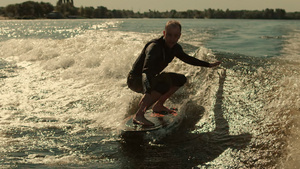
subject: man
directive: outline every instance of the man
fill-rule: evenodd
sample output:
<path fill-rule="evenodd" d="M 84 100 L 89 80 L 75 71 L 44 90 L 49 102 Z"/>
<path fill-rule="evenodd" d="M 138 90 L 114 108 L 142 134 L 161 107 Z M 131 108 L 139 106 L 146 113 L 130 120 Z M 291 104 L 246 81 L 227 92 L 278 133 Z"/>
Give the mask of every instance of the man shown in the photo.
<path fill-rule="evenodd" d="M 154 124 L 145 118 L 144 115 L 146 111 L 149 107 L 153 105 L 152 110 L 155 112 L 160 112 L 173 113 L 174 111 L 164 106 L 165 101 L 177 91 L 180 87 L 184 85 L 186 81 L 186 77 L 182 74 L 162 72 L 167 65 L 173 60 L 175 56 L 184 62 L 195 66 L 212 67 L 218 66 L 221 62 L 216 62 L 211 64 L 197 59 L 186 54 L 183 50 L 181 46 L 177 43 L 181 35 L 181 24 L 177 21 L 169 21 L 166 25 L 161 38 L 153 40 L 146 44 L 142 52 L 137 59 L 134 64 L 128 76 L 127 83 L 129 88 L 134 91 L 139 93 L 143 93 L 144 95 L 139 104 L 139 108 L 133 118 L 133 122 L 145 126 L 153 126 Z"/>

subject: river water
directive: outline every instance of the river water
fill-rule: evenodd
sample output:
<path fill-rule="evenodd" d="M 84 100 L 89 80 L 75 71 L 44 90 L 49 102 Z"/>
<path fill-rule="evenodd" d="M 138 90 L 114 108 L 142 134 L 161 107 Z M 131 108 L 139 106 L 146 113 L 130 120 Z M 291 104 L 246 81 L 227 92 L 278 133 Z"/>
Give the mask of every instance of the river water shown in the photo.
<path fill-rule="evenodd" d="M 180 20 L 183 27 L 182 36 L 179 42 L 187 53 L 202 60 L 212 62 L 217 60 L 222 61 L 221 67 L 212 69 L 190 66 L 175 58 L 166 70 L 185 74 L 188 78 L 188 83 L 173 96 L 165 105 L 172 107 L 177 107 L 179 116 L 184 120 L 176 129 L 159 130 L 155 133 L 146 133 L 143 138 L 135 137 L 124 140 L 121 136 L 123 120 L 134 113 L 141 95 L 134 93 L 126 87 L 126 77 L 133 63 L 147 41 L 161 36 L 167 19 L 113 19 L 111 20 L 14 20 L 0 22 L 0 164 L 2 168 L 174 168 L 300 168 L 300 146 L 299 141 L 300 131 L 300 89 L 299 85 L 300 61 L 300 23 L 296 21 L 270 20 Z"/>

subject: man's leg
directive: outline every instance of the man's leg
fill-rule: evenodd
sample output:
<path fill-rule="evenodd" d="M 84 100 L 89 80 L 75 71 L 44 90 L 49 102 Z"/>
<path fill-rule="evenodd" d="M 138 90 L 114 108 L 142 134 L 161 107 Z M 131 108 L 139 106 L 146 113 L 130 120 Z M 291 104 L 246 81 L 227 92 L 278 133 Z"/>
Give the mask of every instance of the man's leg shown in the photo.
<path fill-rule="evenodd" d="M 153 126 L 154 124 L 148 120 L 146 119 L 144 115 L 147 109 L 151 106 L 162 96 L 159 92 L 153 91 L 152 90 L 151 94 L 145 94 L 139 104 L 139 108 L 134 117 L 133 118 L 133 122 L 139 124 L 146 126 Z"/>
<path fill-rule="evenodd" d="M 173 95 L 180 87 L 174 86 L 168 91 L 168 92 L 161 96 L 155 104 L 152 109 L 153 109 L 154 112 L 159 112 L 164 111 L 170 113 L 174 112 L 173 111 L 169 109 L 164 106 L 165 101 Z"/>
<path fill-rule="evenodd" d="M 152 108 L 154 112 L 160 112 L 165 111 L 163 112 L 171 113 L 175 111 L 169 109 L 164 106 L 165 101 L 169 98 L 182 86 L 186 83 L 187 79 L 184 75 L 175 73 L 168 72 L 170 73 L 162 73 L 162 74 L 158 76 L 158 81 L 160 85 L 157 85 L 157 90 L 160 91 L 162 92 L 160 93 L 164 93 L 158 100 Z M 170 88 L 166 90 L 165 94 L 163 91 L 166 89 L 160 84 L 167 84 L 164 86 L 170 86 Z"/>

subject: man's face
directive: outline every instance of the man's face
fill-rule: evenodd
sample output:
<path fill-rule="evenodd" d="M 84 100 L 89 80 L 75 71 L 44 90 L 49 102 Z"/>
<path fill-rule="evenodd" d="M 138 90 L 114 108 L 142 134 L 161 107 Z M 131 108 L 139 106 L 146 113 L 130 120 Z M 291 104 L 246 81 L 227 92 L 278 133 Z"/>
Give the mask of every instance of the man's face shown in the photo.
<path fill-rule="evenodd" d="M 167 46 L 170 48 L 171 48 L 175 45 L 176 45 L 181 35 L 181 32 L 179 27 L 177 26 L 173 27 L 175 26 L 168 26 L 164 32 L 163 31 L 165 40 Z"/>

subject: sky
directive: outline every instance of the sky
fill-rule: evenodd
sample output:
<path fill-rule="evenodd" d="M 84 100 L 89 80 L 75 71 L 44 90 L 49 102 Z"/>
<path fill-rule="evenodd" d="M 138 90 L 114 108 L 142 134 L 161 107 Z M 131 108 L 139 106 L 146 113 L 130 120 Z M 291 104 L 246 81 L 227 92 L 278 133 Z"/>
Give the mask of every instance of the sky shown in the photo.
<path fill-rule="evenodd" d="M 194 9 L 202 11 L 209 8 L 216 9 L 220 9 L 227 10 L 225 9 L 234 10 L 262 10 L 267 8 L 274 9 L 279 8 L 284 9 L 288 12 L 293 12 L 297 11 L 300 12 L 300 0 L 73 0 L 76 7 L 84 6 L 83 7 L 91 6 L 95 7 L 100 6 L 104 6 L 110 9 L 121 9 L 132 10 L 135 12 L 139 11 L 142 12 L 151 10 L 164 11 L 169 11 L 173 9 L 179 11 L 194 10 Z M 6 6 L 9 4 L 22 3 L 28 0 L 0 0 L 0 6 Z M 48 2 L 55 5 L 58 0 L 33 0 L 31 1 L 44 2 Z"/>

